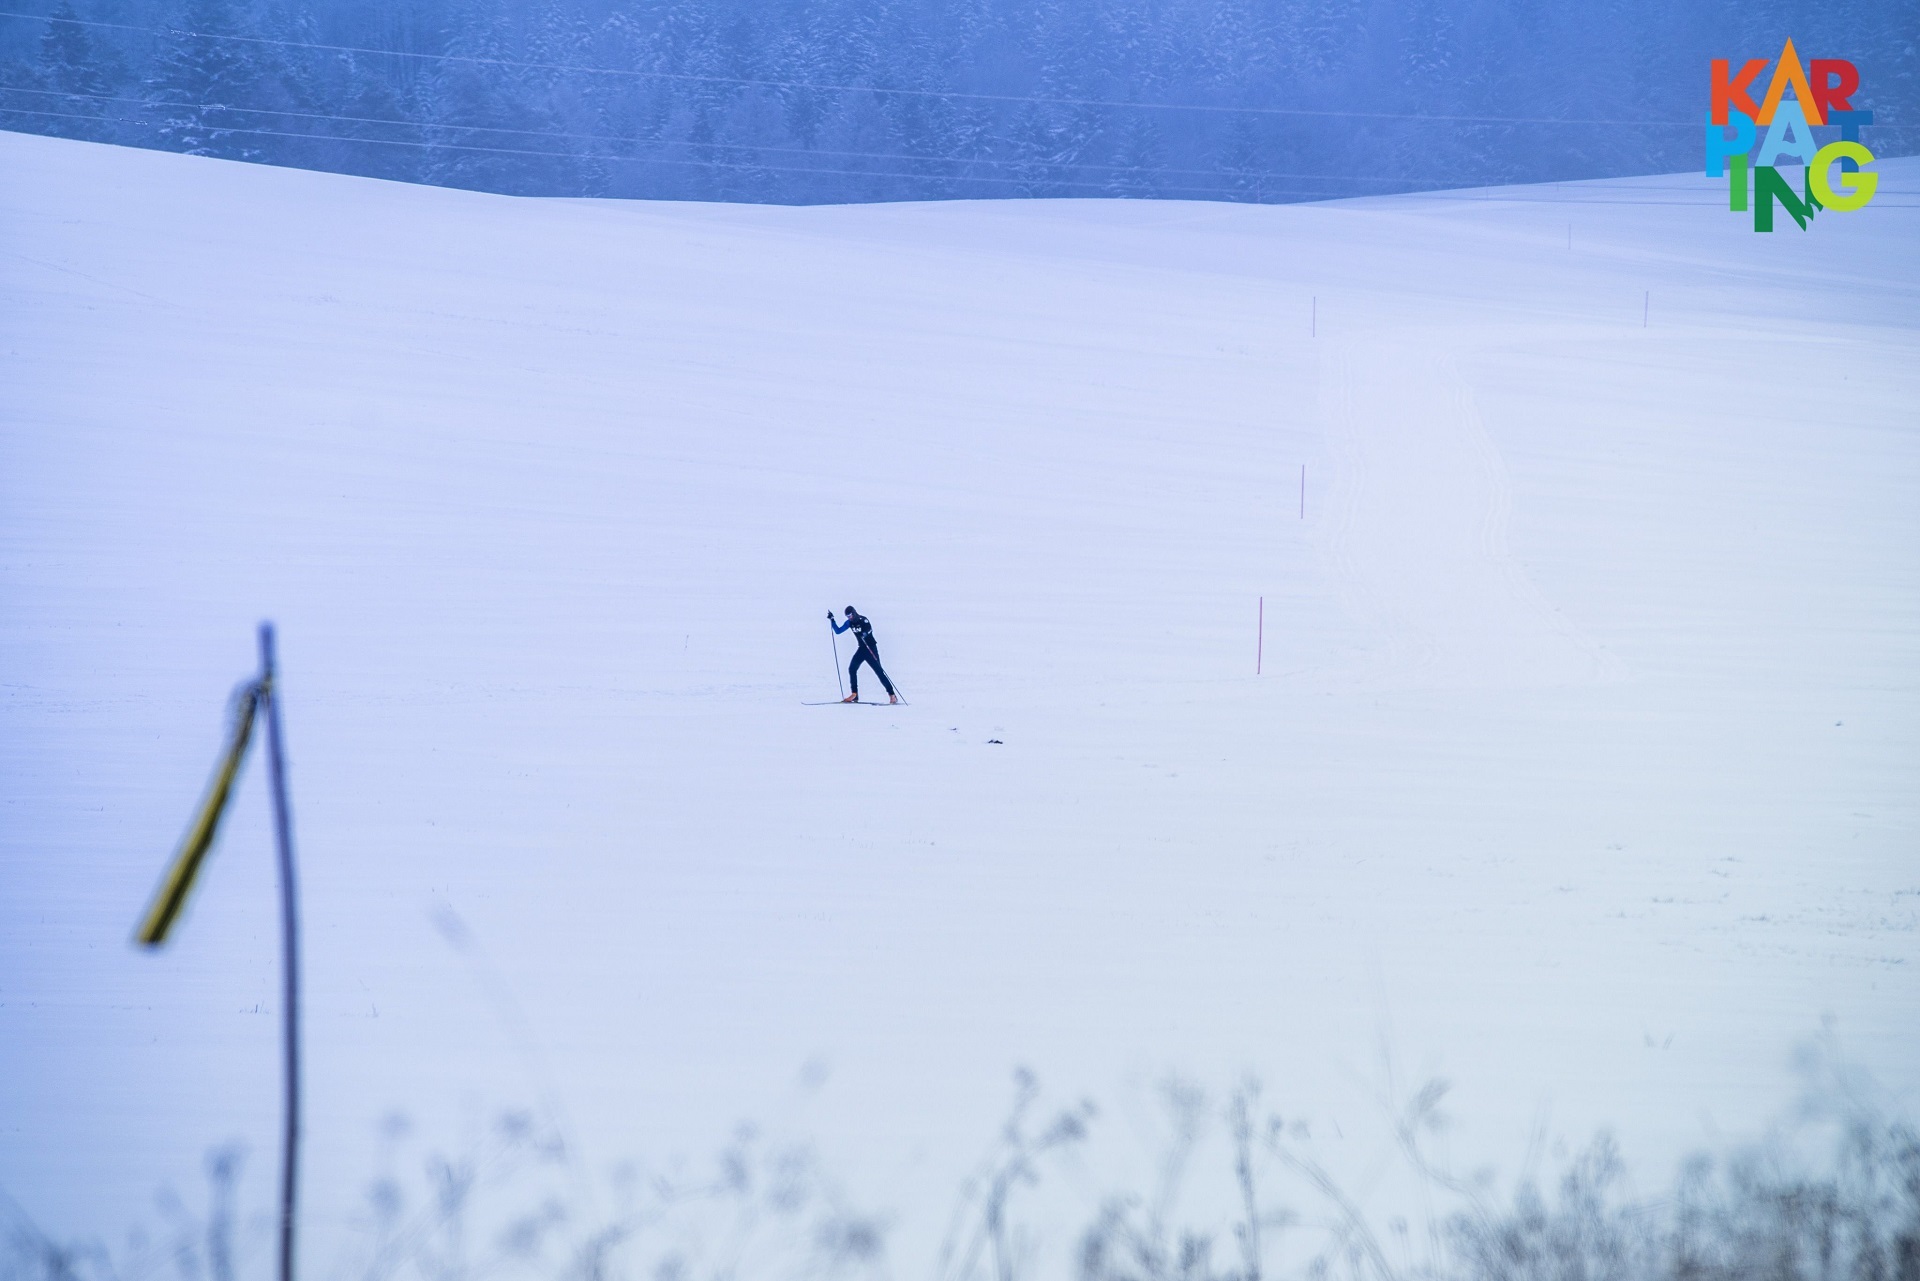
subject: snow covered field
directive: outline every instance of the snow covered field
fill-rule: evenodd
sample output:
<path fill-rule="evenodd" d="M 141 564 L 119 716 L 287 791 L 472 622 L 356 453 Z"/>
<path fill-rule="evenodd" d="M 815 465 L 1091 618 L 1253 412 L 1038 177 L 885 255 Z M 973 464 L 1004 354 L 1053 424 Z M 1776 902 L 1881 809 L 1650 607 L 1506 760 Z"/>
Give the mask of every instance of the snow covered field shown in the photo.
<path fill-rule="evenodd" d="M 1276 1108 L 1321 1122 L 1333 1164 L 1371 1160 L 1381 1097 L 1435 1073 L 1454 1082 L 1452 1159 L 1516 1174 L 1536 1125 L 1576 1142 L 1611 1124 L 1646 1190 L 1686 1152 L 1757 1131 L 1793 1096 L 1792 1049 L 1823 1026 L 1907 1108 L 1920 1084 L 1920 160 L 1886 162 L 1876 204 L 1762 237 L 1697 175 L 1288 207 L 1064 201 L 794 208 L 521 200 L 0 134 L 0 1185 L 50 1230 L 112 1233 L 152 1215 L 156 1187 L 198 1197 L 202 1151 L 236 1135 L 249 1143 L 248 1203 L 267 1203 L 277 1102 L 271 858 L 257 761 L 178 942 L 150 957 L 126 940 L 204 782 L 260 618 L 277 620 L 308 928 L 309 1276 L 339 1275 L 389 1112 L 451 1148 L 513 1103 L 552 1108 L 590 1169 L 711 1152 L 743 1115 L 815 1140 L 855 1201 L 891 1214 L 894 1272 L 923 1277 L 960 1177 L 993 1134 L 1020 1064 L 1061 1100 L 1099 1099 L 1108 1154 L 1082 1171 L 1092 1191 L 1152 1143 L 1151 1085 L 1176 1072 L 1218 1091 L 1254 1071 Z M 802 707 L 836 695 L 823 612 L 852 604 L 870 616 L 909 708 Z M 1257 599 L 1265 597 L 1264 673 L 1254 675 Z"/>

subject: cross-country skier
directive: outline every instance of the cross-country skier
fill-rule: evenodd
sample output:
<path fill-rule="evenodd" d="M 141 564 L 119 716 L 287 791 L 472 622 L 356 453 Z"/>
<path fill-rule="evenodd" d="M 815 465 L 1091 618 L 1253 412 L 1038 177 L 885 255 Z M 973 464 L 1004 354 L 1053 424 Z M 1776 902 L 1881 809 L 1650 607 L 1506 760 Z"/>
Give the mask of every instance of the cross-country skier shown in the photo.
<path fill-rule="evenodd" d="M 849 703 L 858 701 L 858 670 L 863 662 L 868 663 L 888 693 L 890 703 L 899 703 L 898 697 L 890 680 L 881 665 L 870 622 L 850 605 L 845 608 L 846 620 L 844 624 L 836 620 L 830 610 L 827 615 L 836 634 L 851 630 L 855 634 L 857 642 L 856 652 L 850 661 L 848 671 L 851 693 L 841 701 Z"/>

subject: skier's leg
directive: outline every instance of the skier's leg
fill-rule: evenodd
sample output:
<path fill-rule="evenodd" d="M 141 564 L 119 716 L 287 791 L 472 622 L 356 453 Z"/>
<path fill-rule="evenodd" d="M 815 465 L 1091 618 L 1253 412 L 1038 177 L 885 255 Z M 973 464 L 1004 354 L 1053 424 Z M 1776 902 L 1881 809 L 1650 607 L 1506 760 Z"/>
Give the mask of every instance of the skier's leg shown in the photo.
<path fill-rule="evenodd" d="M 850 692 L 856 697 L 858 692 L 858 672 L 860 665 L 865 659 L 865 652 L 863 647 L 856 646 L 856 650 L 849 663 L 848 672 Z"/>

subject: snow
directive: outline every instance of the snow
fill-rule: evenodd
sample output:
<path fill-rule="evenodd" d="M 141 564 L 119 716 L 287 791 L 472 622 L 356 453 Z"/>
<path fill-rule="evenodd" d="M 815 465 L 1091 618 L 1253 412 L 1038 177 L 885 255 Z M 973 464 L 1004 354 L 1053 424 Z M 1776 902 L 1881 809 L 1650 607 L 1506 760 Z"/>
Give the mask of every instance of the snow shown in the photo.
<path fill-rule="evenodd" d="M 1218 1090 L 1254 1071 L 1277 1107 L 1359 1133 L 1382 1095 L 1431 1073 L 1453 1081 L 1454 1158 L 1515 1173 L 1536 1123 L 1575 1141 L 1611 1125 L 1647 1188 L 1685 1153 L 1764 1126 L 1791 1096 L 1793 1047 L 1823 1028 L 1904 1107 L 1920 1088 L 1920 420 L 1920 160 L 1887 161 L 1874 205 L 1762 237 L 1697 175 L 1293 206 L 1057 201 L 795 208 L 512 199 L 0 133 L 0 1185 L 50 1231 L 114 1233 L 152 1215 L 155 1188 L 196 1192 L 205 1148 L 243 1138 L 250 1204 L 267 1204 L 276 1120 L 277 949 L 265 804 L 257 759 L 176 943 L 155 957 L 126 942 L 219 748 L 224 699 L 254 665 L 254 623 L 277 621 L 307 926 L 310 1276 L 341 1272 L 390 1111 L 451 1147 L 514 1103 L 549 1106 L 590 1169 L 711 1152 L 743 1115 L 813 1136 L 854 1199 L 891 1215 L 894 1271 L 925 1276 L 957 1183 L 997 1124 L 1021 1064 L 1059 1099 L 1098 1098 L 1115 1152 L 1136 1141 L 1151 1083 L 1178 1072 Z M 910 707 L 801 707 L 836 695 L 823 612 L 867 613 Z"/>

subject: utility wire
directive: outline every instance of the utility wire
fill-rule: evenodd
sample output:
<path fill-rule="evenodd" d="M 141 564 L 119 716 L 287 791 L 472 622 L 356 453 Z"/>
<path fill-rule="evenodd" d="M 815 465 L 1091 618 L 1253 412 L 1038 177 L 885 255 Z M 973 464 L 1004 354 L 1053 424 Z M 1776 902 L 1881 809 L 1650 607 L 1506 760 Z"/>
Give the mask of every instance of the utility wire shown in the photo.
<path fill-rule="evenodd" d="M 1113 165 L 1091 162 L 1010 158 L 942 156 L 901 153 L 884 153 L 635 137 L 372 117 L 352 117 L 323 113 L 194 103 L 37 89 L 0 84 L 0 91 L 129 105 L 148 109 L 169 108 L 221 111 L 434 130 L 460 130 L 633 145 L 695 147 L 812 156 L 824 156 L 944 164 L 989 165 L 1000 167 L 1044 167 L 1136 173 L 1218 176 L 1222 170 Z M 1290 173 L 1233 170 L 1236 175 L 1251 178 L 1394 184 L 1447 181 L 1440 179 Z M 345 141 L 379 143 L 380 139 L 341 138 Z"/>
<path fill-rule="evenodd" d="M 872 170 L 820 169 L 662 158 L 499 148 L 460 144 L 345 138 L 335 135 L 209 126 L 207 132 L 351 143 L 539 157 L 577 161 L 608 161 L 819 175 L 1006 184 L 1023 184 L 1023 180 L 982 176 L 913 174 Z M 1385 193 L 1395 197 L 1454 200 L 1479 203 L 1638 206 L 1720 207 L 1718 191 L 1710 198 L 1667 200 L 1501 196 L 1480 196 L 1457 192 L 1431 190 Z M 69 113 L 5 109 L 0 114 L 119 124 L 153 125 L 161 122 Z M 1163 190 L 1202 194 L 1245 196 L 1245 192 L 1229 188 L 1169 186 Z M 1270 189 L 1268 194 L 1301 196 L 1316 201 L 1380 197 L 1340 197 L 1318 192 Z M 1047 179 L 1046 184 L 1109 191 L 1106 184 Z M 1920 205 L 1890 204 L 1876 199 L 1875 207 L 1916 208 Z M 1572 183 L 1541 185 L 1571 187 Z"/>
<path fill-rule="evenodd" d="M 0 10 L 0 16 L 81 26 L 329 52 L 431 60 L 463 64 L 767 88 L 1051 106 L 1069 106 L 1286 117 L 1427 121 L 1459 124 L 1548 125 L 1595 127 L 1664 128 L 1701 128 L 1699 121 L 1620 120 L 1339 111 L 1008 95 L 717 76 L 404 51 L 95 21 Z"/>
<path fill-rule="evenodd" d="M 574 161 L 602 161 L 806 175 L 893 178 L 918 181 L 1069 187 L 1111 192 L 1113 184 L 1054 178 L 1028 179 L 962 174 L 935 174 L 788 166 L 599 153 L 492 147 L 469 144 L 346 137 L 342 135 L 256 129 L 206 123 L 199 126 L 208 134 L 233 134 L 352 144 L 537 157 Z M 1413 189 L 1373 195 L 1450 199 L 1491 203 L 1537 203 L 1593 205 L 1718 205 L 1718 194 L 1707 200 L 1633 200 L 1472 195 L 1443 189 Z M 168 121 L 0 107 L 0 115 L 157 127 L 167 125 Z M 1534 184 L 1566 189 L 1603 184 L 1601 190 L 1665 190 L 1644 184 L 1626 185 L 1606 178 Z M 1370 198 L 1365 195 L 1341 195 L 1320 191 L 1267 188 L 1264 194 L 1297 196 L 1316 201 Z M 1245 189 L 1178 185 L 1167 185 L 1160 190 L 1193 194 L 1245 196 Z M 1876 205 L 1891 208 L 1919 208 L 1876 200 Z M 1393 182 L 1387 179 L 1365 179 L 1369 181 Z"/>
<path fill-rule="evenodd" d="M 809 175 L 912 179 L 919 182 L 936 181 L 984 183 L 1020 186 L 1041 185 L 1111 191 L 1110 184 L 1051 178 L 1032 180 L 981 175 L 948 175 L 786 166 L 597 153 L 583 153 L 483 146 L 468 144 L 342 137 L 338 135 L 244 128 L 205 123 L 199 127 L 206 133 L 299 139 L 339 143 L 552 158 L 573 161 L 602 161 Z M 84 114 L 0 108 L 0 114 L 146 126 L 163 125 L 168 122 Z M 1231 188 L 1188 186 L 1164 186 L 1161 190 L 1213 195 L 1243 195 L 1247 193 Z M 1332 198 L 1326 191 L 1267 189 L 1267 194 L 1299 196 L 1322 200 Z"/>

